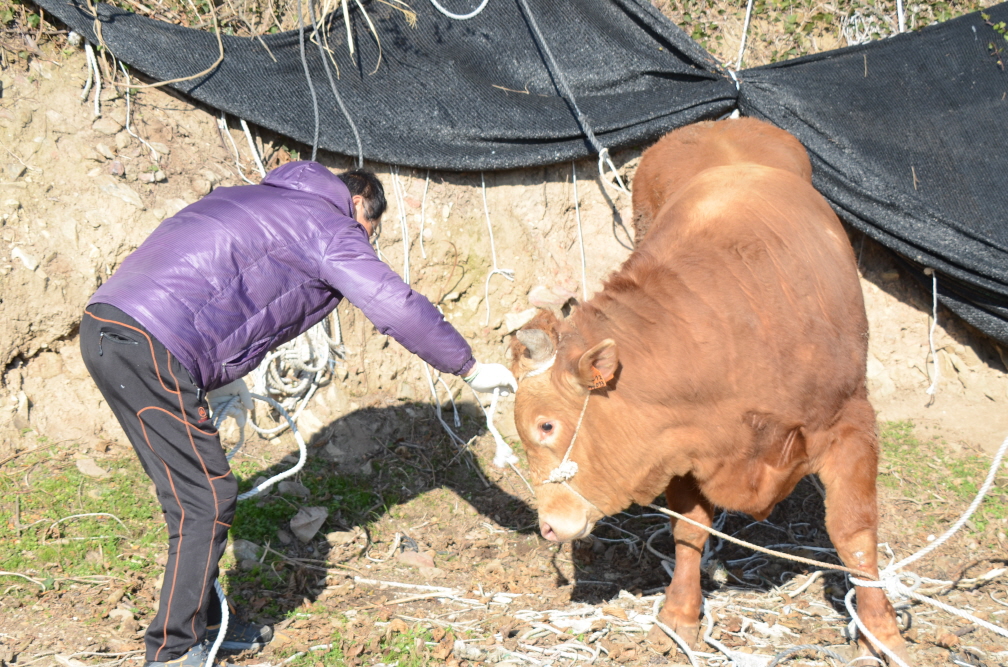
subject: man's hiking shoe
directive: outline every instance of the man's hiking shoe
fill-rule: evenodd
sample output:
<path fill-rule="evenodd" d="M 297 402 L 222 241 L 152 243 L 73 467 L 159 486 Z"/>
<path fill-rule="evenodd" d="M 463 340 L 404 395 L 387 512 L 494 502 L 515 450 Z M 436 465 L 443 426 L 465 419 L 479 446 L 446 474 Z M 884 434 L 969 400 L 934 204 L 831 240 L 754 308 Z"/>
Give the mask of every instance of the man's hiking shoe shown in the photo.
<path fill-rule="evenodd" d="M 269 626 L 242 622 L 232 615 L 229 619 L 227 630 L 220 648 L 224 650 L 234 651 L 261 650 L 273 639 L 273 631 Z M 212 645 L 218 635 L 220 624 L 207 627 L 207 639 L 208 645 Z"/>
<path fill-rule="evenodd" d="M 204 667 L 206 662 L 210 646 L 208 642 L 205 641 L 191 647 L 182 657 L 167 661 L 146 661 L 143 667 Z M 214 667 L 231 667 L 223 663 L 215 661 Z"/>

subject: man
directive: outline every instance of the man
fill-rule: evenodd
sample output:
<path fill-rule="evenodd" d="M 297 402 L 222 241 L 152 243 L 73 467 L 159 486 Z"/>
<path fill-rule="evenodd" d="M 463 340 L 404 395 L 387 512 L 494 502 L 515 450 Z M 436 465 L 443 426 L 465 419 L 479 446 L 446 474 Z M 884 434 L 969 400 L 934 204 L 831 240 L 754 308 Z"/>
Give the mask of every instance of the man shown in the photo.
<path fill-rule="evenodd" d="M 461 375 L 478 392 L 515 391 L 515 379 L 503 365 L 477 363 L 468 344 L 427 299 L 413 290 L 377 256 L 369 240 L 378 227 L 386 204 L 381 182 L 369 171 L 351 171 L 337 177 L 317 162 L 293 162 L 274 170 L 258 185 L 221 188 L 163 222 L 92 297 L 81 321 L 80 340 L 84 362 L 155 484 L 169 531 L 169 552 L 158 612 L 145 633 L 147 667 L 200 665 L 214 635 L 221 612 L 213 586 L 235 508 L 237 485 L 210 419 L 208 399 L 218 407 L 236 395 L 251 408 L 243 376 L 258 366 L 268 351 L 306 331 L 333 310 L 343 297 L 360 308 L 376 327 L 443 372 Z M 229 648 L 255 648 L 269 640 L 271 631 L 230 620 L 226 640 Z"/>

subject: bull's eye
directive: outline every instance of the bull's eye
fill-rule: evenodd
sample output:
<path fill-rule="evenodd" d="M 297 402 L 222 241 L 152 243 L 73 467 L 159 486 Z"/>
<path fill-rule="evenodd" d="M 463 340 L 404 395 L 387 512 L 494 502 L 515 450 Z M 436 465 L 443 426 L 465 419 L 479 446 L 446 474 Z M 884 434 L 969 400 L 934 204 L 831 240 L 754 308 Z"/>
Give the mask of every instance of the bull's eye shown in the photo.
<path fill-rule="evenodd" d="M 551 422 L 545 422 L 540 425 L 540 429 L 546 434 L 552 433 L 554 427 Z"/>

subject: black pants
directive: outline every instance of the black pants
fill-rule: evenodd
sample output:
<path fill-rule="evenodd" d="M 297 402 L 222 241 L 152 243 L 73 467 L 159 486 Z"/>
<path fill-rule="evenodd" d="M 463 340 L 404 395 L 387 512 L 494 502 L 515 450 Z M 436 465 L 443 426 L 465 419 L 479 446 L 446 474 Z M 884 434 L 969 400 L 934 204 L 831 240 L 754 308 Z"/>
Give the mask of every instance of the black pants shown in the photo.
<path fill-rule="evenodd" d="M 174 356 L 138 322 L 113 306 L 95 303 L 86 310 L 80 328 L 80 342 L 84 363 L 136 451 L 145 470 L 154 483 L 167 525 L 169 540 L 168 558 L 157 615 L 146 630 L 146 658 L 150 661 L 167 661 L 177 658 L 205 638 L 207 623 L 216 624 L 220 618 L 219 602 L 213 587 L 236 505 L 237 484 L 225 456 L 216 430 L 211 425 L 206 398 Z"/>

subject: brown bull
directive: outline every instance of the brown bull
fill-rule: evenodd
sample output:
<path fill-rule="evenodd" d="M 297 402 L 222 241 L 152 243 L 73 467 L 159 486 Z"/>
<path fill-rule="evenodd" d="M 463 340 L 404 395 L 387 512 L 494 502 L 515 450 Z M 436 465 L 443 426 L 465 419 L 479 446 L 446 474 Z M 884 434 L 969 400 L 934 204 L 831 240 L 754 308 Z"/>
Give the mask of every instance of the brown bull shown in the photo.
<path fill-rule="evenodd" d="M 715 506 L 764 519 L 806 474 L 817 474 L 826 488 L 826 527 L 842 561 L 848 566 L 877 576 L 876 437 L 874 410 L 867 400 L 865 382 L 868 327 L 853 251 L 838 218 L 811 185 L 809 157 L 792 135 L 752 119 L 700 123 L 671 133 L 645 152 L 634 180 L 633 200 L 638 247 L 602 290 L 563 321 L 543 311 L 512 342 L 514 369 L 519 381 L 514 414 L 536 486 L 541 532 L 549 540 L 565 541 L 588 536 L 597 520 L 664 493 L 670 508 L 709 527 Z M 707 532 L 672 519 L 676 567 L 659 620 L 696 641 L 702 599 L 699 563 Z M 880 589 L 857 589 L 858 612 L 871 632 L 904 659 L 907 655 L 890 604 Z"/>

